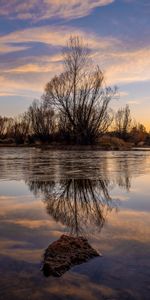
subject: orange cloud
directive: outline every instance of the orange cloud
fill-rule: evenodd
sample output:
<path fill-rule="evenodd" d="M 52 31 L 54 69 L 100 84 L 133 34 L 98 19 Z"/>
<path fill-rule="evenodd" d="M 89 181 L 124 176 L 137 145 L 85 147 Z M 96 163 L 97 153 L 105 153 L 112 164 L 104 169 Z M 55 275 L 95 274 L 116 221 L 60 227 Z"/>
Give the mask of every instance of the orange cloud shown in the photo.
<path fill-rule="evenodd" d="M 43 92 L 45 84 L 56 74 L 60 73 L 62 70 L 62 58 L 60 50 L 66 43 L 71 34 L 74 35 L 78 35 L 86 41 L 92 51 L 91 54 L 93 61 L 100 66 L 105 75 L 105 80 L 108 85 L 117 84 L 115 85 L 125 84 L 150 80 L 150 71 L 149 67 L 150 63 L 150 47 L 142 47 L 138 49 L 134 48 L 127 49 L 124 44 L 124 41 L 110 37 L 104 38 L 92 33 L 92 32 L 80 30 L 76 28 L 67 26 L 41 26 L 39 27 L 34 27 L 9 33 L 0 37 L 1 51 L 2 53 L 10 51 L 12 52 L 22 50 L 25 48 L 24 43 L 28 43 L 28 48 L 33 46 L 34 43 L 41 43 L 51 49 L 50 55 L 39 53 L 39 55 L 18 55 L 17 59 L 1 61 L 0 65 L 1 67 L 0 84 L 1 96 L 10 95 L 29 95 L 33 99 L 39 97 Z M 144 124 L 149 128 L 149 116 L 145 117 L 146 112 L 142 112 L 140 105 L 136 105 L 136 119 L 138 116 L 138 120 L 143 119 L 142 114 L 144 114 L 145 118 Z M 123 95 L 122 93 L 121 97 L 128 96 L 127 101 L 137 101 L 132 95 Z M 145 101 L 143 97 L 142 99 L 138 99 L 139 102 Z M 137 115 L 138 106 L 140 110 L 139 115 Z"/>
<path fill-rule="evenodd" d="M 1 45 L 0 50 L 0 54 L 12 53 L 13 52 L 22 51 L 27 49 L 30 47 L 22 46 L 14 46 L 16 45 L 12 46 L 9 45 L 5 44 L 7 45 L 3 44 L 5 45 Z"/>
<path fill-rule="evenodd" d="M 21 3 L 15 0 L 10 0 L 12 1 L 7 2 L 4 0 L 2 0 L 1 3 L 0 11 L 0 15 L 10 18 L 27 19 L 31 19 L 35 21 L 37 21 L 41 19 L 46 19 L 54 17 L 62 18 L 67 19 L 72 19 L 82 17 L 88 15 L 94 8 L 108 5 L 114 2 L 116 0 L 97 0 L 93 1 L 87 0 L 82 1 L 80 0 L 70 0 L 68 3 L 68 0 L 41 0 L 43 1 L 35 0 L 25 0 L 27 1 Z"/>
<path fill-rule="evenodd" d="M 124 44 L 120 42 L 120 46 L 118 48 L 114 49 L 112 49 L 112 51 L 107 50 L 105 54 L 101 54 L 101 52 L 97 53 L 96 58 L 97 61 L 99 62 L 103 61 L 103 64 L 105 67 L 106 80 L 111 84 L 128 83 L 140 81 L 145 81 L 150 80 L 150 71 L 149 67 L 150 63 L 150 47 L 147 47 L 139 49 L 134 49 L 126 51 L 124 49 Z"/>
<path fill-rule="evenodd" d="M 62 26 L 58 27 L 47 26 L 43 26 L 17 31 L 0 37 L 0 42 L 3 48 L 8 44 L 11 43 L 14 47 L 11 51 L 15 51 L 15 45 L 17 43 L 34 42 L 38 42 L 55 47 L 63 47 L 71 34 L 81 36 L 92 50 L 92 56 L 94 61 L 99 64 L 102 69 L 105 70 L 106 78 L 109 84 L 128 83 L 138 81 L 150 80 L 150 72 L 149 68 L 150 62 L 150 48 L 146 47 L 140 49 L 124 50 L 124 45 L 123 41 L 109 37 L 105 38 L 100 37 L 89 32 L 85 32 L 71 27 Z M 59 63 L 61 63 L 61 56 L 59 52 L 57 55 L 32 57 L 24 59 L 19 57 L 20 62 L 19 66 L 10 66 L 5 72 L 30 73 L 49 72 L 55 74 L 61 70 Z"/>
<path fill-rule="evenodd" d="M 61 47 L 66 45 L 66 41 L 69 39 L 70 35 L 77 35 L 84 39 L 88 45 L 91 49 L 99 49 L 103 50 L 107 48 L 111 48 L 118 44 L 120 44 L 120 40 L 110 37 L 105 38 L 103 37 L 99 37 L 91 32 L 87 32 L 77 29 L 73 27 L 61 26 L 52 26 L 46 25 L 48 26 L 35 27 L 27 29 L 16 31 L 0 37 L 0 42 L 5 45 L 9 43 L 11 43 L 15 46 L 16 43 L 34 42 L 38 42 L 47 44 L 53 46 L 61 46 Z"/>
<path fill-rule="evenodd" d="M 58 73 L 62 72 L 62 57 L 59 51 L 57 54 L 53 54 L 48 56 L 43 55 L 26 57 L 18 55 L 18 59 L 11 62 L 1 62 L 2 70 L 1 74 L 0 87 L 2 94 L 8 93 L 9 94 L 11 93 L 20 95 L 22 93 L 22 89 L 33 92 L 39 92 L 42 94 L 45 85 L 48 80 L 53 76 Z M 34 28 L 17 31 L 0 37 L 0 42 L 3 47 L 6 47 L 6 45 L 11 44 L 16 50 L 16 44 L 20 43 L 31 42 L 41 42 L 47 45 L 54 47 L 61 47 L 65 45 L 71 33 L 74 35 L 78 35 L 82 37 L 88 44 L 91 49 L 100 49 L 100 51 L 105 51 L 107 47 L 107 49 L 113 49 L 119 42 L 118 40 L 111 38 L 103 38 L 95 36 L 91 33 L 87 33 L 80 30 L 80 31 L 75 28 L 63 26 L 58 27 L 46 26 L 40 27 L 34 27 Z"/>

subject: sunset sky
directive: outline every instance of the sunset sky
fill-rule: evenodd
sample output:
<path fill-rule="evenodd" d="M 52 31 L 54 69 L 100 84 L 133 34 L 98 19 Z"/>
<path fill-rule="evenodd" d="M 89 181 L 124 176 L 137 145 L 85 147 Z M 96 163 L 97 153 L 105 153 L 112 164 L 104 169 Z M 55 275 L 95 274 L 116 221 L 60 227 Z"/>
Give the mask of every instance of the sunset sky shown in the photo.
<path fill-rule="evenodd" d="M 42 95 L 46 82 L 50 80 L 53 75 L 58 74 L 62 71 L 62 63 L 61 50 L 70 35 L 78 35 L 83 37 L 92 50 L 94 60 L 104 72 L 107 85 L 117 85 L 120 93 L 120 99 L 112 101 L 112 107 L 115 108 L 129 104 L 134 117 L 150 130 L 150 18 L 150 0 L 59 0 L 0 0 L 0 115 L 14 116 L 22 112 L 29 106 L 33 99 L 38 98 Z"/>

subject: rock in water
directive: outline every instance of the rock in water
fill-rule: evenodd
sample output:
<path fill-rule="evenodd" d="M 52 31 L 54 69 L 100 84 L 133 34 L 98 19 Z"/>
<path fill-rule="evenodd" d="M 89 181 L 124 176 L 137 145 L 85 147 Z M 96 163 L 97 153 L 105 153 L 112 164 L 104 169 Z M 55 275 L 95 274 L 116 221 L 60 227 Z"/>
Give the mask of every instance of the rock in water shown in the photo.
<path fill-rule="evenodd" d="M 92 258 L 99 256 L 99 255 L 96 250 L 93 249 L 89 244 L 87 240 L 83 237 L 75 237 L 64 235 L 62 235 L 59 240 L 56 241 L 49 245 L 44 254 L 43 268 L 42 269 L 45 276 L 54 276 L 59 277 L 72 267 L 76 265 L 80 264 L 89 260 Z"/>

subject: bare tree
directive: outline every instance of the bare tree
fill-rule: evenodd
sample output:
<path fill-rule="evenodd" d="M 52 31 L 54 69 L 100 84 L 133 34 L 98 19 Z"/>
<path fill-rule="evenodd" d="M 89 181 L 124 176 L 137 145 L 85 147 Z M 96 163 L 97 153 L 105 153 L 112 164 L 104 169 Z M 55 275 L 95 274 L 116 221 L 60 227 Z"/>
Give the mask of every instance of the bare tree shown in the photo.
<path fill-rule="evenodd" d="M 112 121 L 112 117 L 108 108 L 108 106 L 113 96 L 115 91 L 110 88 L 103 88 L 104 76 L 98 65 L 97 67 L 91 66 L 90 52 L 88 48 L 79 37 L 71 37 L 66 47 L 63 52 L 64 64 L 64 72 L 58 76 L 56 76 L 49 82 L 47 84 L 45 88 L 45 93 L 43 97 L 45 102 L 46 103 L 53 106 L 55 110 L 57 110 L 61 116 L 61 120 L 65 120 L 65 126 L 67 123 L 67 128 L 74 141 L 86 144 L 95 142 L 97 138 L 107 130 Z"/>
<path fill-rule="evenodd" d="M 122 108 L 117 111 L 115 117 L 115 129 L 117 136 L 121 138 L 126 140 L 131 129 L 132 121 L 130 109 L 128 105 L 126 105 L 125 108 Z"/>
<path fill-rule="evenodd" d="M 30 133 L 33 134 L 39 138 L 43 140 L 45 140 L 49 139 L 55 128 L 54 111 L 49 107 L 45 104 L 43 102 L 33 101 L 32 105 L 29 107 L 28 111 L 28 115 L 30 126 Z"/>
<path fill-rule="evenodd" d="M 14 122 L 13 118 L 5 117 L 0 117 L 0 138 L 5 138 L 3 139 L 8 138 L 13 136 L 11 136 L 12 134 L 12 130 L 13 122 Z"/>
<path fill-rule="evenodd" d="M 143 124 L 137 123 L 137 124 L 135 123 L 131 130 L 130 135 L 130 137 L 131 141 L 135 143 L 136 144 L 140 143 L 144 143 L 145 142 L 148 135 L 146 131 L 146 129 Z"/>
<path fill-rule="evenodd" d="M 0 137 L 2 138 L 4 136 L 5 128 L 5 120 L 7 119 L 0 116 Z"/>
<path fill-rule="evenodd" d="M 29 133 L 29 121 L 27 113 L 25 113 L 21 115 L 14 119 L 13 120 L 11 125 L 10 132 L 11 132 L 10 135 L 14 138 L 15 142 L 20 144 L 24 143 Z"/>

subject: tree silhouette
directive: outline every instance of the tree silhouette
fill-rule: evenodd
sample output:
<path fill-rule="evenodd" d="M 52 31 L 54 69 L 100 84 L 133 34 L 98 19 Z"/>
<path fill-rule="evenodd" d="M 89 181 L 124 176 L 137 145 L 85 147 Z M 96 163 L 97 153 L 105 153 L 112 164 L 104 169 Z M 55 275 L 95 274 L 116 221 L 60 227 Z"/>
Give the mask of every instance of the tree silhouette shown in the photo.
<path fill-rule="evenodd" d="M 70 139 L 75 142 L 81 144 L 90 144 L 96 141 L 98 137 L 106 132 L 112 121 L 112 117 L 108 108 L 108 106 L 115 92 L 115 89 L 108 88 L 104 88 L 104 76 L 98 65 L 97 67 L 91 66 L 90 51 L 87 46 L 78 36 L 70 38 L 66 47 L 63 52 L 64 72 L 61 74 L 52 78 L 50 82 L 48 82 L 45 88 L 45 93 L 43 97 L 46 104 L 52 106 L 55 111 L 59 112 L 60 122 L 59 122 L 61 131 L 70 136 Z"/>

